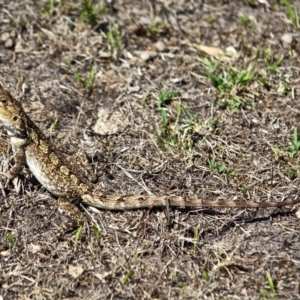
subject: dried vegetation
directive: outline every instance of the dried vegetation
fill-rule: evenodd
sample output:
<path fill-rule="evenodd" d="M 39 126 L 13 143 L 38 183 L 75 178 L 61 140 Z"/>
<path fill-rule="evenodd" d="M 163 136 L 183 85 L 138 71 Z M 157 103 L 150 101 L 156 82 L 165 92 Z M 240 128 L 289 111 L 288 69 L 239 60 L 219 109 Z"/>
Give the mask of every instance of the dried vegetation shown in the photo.
<path fill-rule="evenodd" d="M 97 186 L 107 190 L 129 194 L 179 195 L 192 198 L 255 201 L 281 201 L 299 197 L 299 102 L 297 94 L 299 89 L 299 26 L 297 1 L 147 1 L 60 1 L 0 0 L 0 85 L 22 101 L 27 113 L 67 156 L 82 148 L 87 152 L 98 179 Z M 87 221 L 80 235 L 73 233 L 58 240 L 53 231 L 64 217 L 57 212 L 56 200 L 25 170 L 1 197 L 0 214 L 0 298 L 8 299 L 267 299 L 274 297 L 281 299 L 299 299 L 300 249 L 298 208 L 250 210 L 226 209 L 181 210 L 176 208 L 114 212 L 83 208 Z M 1 169 L 8 170 L 10 152 L 6 133 L 1 129 Z"/>

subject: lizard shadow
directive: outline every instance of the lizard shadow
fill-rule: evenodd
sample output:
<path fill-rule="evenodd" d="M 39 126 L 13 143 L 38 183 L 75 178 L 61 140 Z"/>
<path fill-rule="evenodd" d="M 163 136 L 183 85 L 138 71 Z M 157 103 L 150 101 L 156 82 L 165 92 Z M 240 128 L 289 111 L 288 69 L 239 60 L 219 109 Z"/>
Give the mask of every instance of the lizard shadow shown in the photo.
<path fill-rule="evenodd" d="M 228 220 L 224 222 L 220 230 L 218 230 L 218 234 L 224 234 L 231 229 L 235 227 L 239 224 L 250 224 L 261 223 L 271 221 L 279 217 L 288 217 L 295 216 L 295 210 L 289 210 L 285 208 L 278 208 L 264 216 L 252 216 L 258 212 L 256 211 L 251 211 L 247 210 L 238 216 L 233 216 L 233 218 L 230 217 L 231 214 L 227 212 L 226 213 L 212 209 L 204 209 L 198 210 L 187 208 L 177 208 L 175 209 L 192 216 L 199 215 L 199 212 L 204 215 L 211 216 L 222 217 L 227 217 Z M 208 233 L 216 233 L 215 229 L 207 229 L 202 232 L 202 236 Z M 173 229 L 174 223 L 172 222 L 168 225 L 169 229 Z M 244 216 L 247 212 L 248 216 Z M 158 208 L 154 208 L 157 210 Z M 166 215 L 167 218 L 167 212 Z"/>

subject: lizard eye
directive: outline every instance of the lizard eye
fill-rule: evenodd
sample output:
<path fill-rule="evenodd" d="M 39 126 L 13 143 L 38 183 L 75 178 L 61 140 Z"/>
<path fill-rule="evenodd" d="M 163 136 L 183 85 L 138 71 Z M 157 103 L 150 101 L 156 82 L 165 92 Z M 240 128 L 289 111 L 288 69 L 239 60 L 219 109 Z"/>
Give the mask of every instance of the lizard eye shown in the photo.
<path fill-rule="evenodd" d="M 14 116 L 13 119 L 13 121 L 17 121 L 18 120 L 18 116 Z"/>

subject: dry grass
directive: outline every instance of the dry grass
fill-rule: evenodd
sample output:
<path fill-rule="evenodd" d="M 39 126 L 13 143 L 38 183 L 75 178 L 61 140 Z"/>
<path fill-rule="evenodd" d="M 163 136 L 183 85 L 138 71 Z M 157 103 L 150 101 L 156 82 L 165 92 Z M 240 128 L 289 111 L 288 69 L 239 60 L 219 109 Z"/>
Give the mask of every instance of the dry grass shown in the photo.
<path fill-rule="evenodd" d="M 259 1 L 207 1 L 199 5 L 194 1 L 129 1 L 101 2 L 96 13 L 84 14 L 81 4 L 74 1 L 20 1 L 0 1 L 0 86 L 22 100 L 26 111 L 44 132 L 68 155 L 81 148 L 87 152 L 98 178 L 97 187 L 126 194 L 149 193 L 160 195 L 177 195 L 210 200 L 279 201 L 299 197 L 299 156 L 293 134 L 299 123 L 299 103 L 297 95 L 299 84 L 299 35 L 291 23 L 285 6 L 270 0 L 268 6 Z M 58 240 L 53 231 L 63 218 L 57 211 L 56 200 L 25 170 L 9 188 L 6 197 L 1 196 L 0 217 L 0 298 L 8 299 L 253 299 L 275 297 L 279 299 L 299 299 L 300 246 L 296 208 L 252 210 L 224 209 L 181 210 L 172 208 L 169 212 L 165 209 L 112 212 L 84 207 L 87 221 L 78 242 L 72 233 Z M 216 58 L 197 50 L 199 44 L 222 49 L 232 46 L 238 53 L 222 62 L 217 70 L 209 69 L 218 78 L 228 82 L 229 87 L 213 85 L 204 62 L 205 57 L 216 68 Z M 9 168 L 7 135 L 1 130 L 1 166 L 3 172 Z M 243 84 L 228 77 L 232 71 L 251 73 L 252 79 Z M 180 92 L 159 108 L 157 103 L 162 91 L 176 91 Z M 179 105 L 187 109 L 179 116 Z M 267 280 L 267 273 L 271 276 L 274 286 Z M 289 1 L 294 8 L 298 1 Z M 157 138 L 158 128 L 162 134 Z"/>

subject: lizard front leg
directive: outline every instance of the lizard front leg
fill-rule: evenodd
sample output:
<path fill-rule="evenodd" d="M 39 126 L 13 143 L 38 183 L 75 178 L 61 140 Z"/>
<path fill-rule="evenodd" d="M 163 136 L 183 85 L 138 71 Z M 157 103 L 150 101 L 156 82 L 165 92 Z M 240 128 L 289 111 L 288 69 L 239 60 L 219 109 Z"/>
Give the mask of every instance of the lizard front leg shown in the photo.
<path fill-rule="evenodd" d="M 60 195 L 58 199 L 58 210 L 62 213 L 66 214 L 71 220 L 68 221 L 63 223 L 58 230 L 59 235 L 83 225 L 85 219 L 82 213 L 77 206 L 79 205 L 80 201 L 80 196 L 71 193 L 69 194 Z"/>
<path fill-rule="evenodd" d="M 6 178 L 4 186 L 7 187 L 10 181 L 18 175 L 22 170 L 25 164 L 26 159 L 24 147 L 24 140 L 20 139 L 17 139 L 18 140 L 16 143 L 16 138 L 12 143 L 13 155 L 15 163 L 10 169 L 7 173 L 2 173 Z"/>

